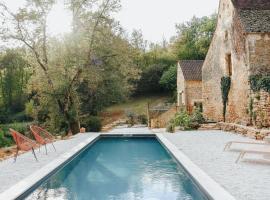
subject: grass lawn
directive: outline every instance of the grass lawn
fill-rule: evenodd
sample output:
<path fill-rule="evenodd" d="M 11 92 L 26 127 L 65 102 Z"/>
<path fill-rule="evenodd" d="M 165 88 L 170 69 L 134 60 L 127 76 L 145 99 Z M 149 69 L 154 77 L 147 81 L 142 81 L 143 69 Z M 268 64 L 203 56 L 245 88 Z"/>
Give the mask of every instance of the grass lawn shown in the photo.
<path fill-rule="evenodd" d="M 147 104 L 150 103 L 150 105 L 156 105 L 162 103 L 164 103 L 168 101 L 170 97 L 166 96 L 162 95 L 164 96 L 158 95 L 160 96 L 155 96 L 139 97 L 133 98 L 124 103 L 118 104 L 119 105 L 114 105 L 106 109 L 105 112 L 111 112 L 124 111 L 122 112 L 128 111 L 133 112 L 139 115 L 146 114 L 147 114 Z"/>
<path fill-rule="evenodd" d="M 114 105 L 107 108 L 101 113 L 102 120 L 104 125 L 111 123 L 116 120 L 121 119 L 125 117 L 126 112 L 131 112 L 136 114 L 137 115 L 147 115 L 147 104 L 150 103 L 150 105 L 156 105 L 161 104 L 167 102 L 170 98 L 169 96 L 163 95 L 154 95 L 150 96 L 144 96 L 132 98 L 126 102 L 119 104 Z"/>

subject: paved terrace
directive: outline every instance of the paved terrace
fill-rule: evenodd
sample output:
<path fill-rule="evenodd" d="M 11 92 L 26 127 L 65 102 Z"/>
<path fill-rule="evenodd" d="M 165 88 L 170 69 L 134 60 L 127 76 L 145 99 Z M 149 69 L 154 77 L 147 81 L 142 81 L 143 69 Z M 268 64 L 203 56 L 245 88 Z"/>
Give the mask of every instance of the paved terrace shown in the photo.
<path fill-rule="evenodd" d="M 187 155 L 188 157 L 211 177 L 226 189 L 239 200 L 270 200 L 270 158 L 257 155 L 249 155 L 242 161 L 238 164 L 234 164 L 239 152 L 237 150 L 246 148 L 246 145 L 234 145 L 233 148 L 236 151 L 223 152 L 223 148 L 226 142 L 233 140 L 242 141 L 252 141 L 249 139 L 241 136 L 220 131 L 191 131 L 187 132 L 178 132 L 174 134 L 164 133 L 164 136 L 168 139 Z M 49 144 L 48 155 L 45 155 L 45 151 L 43 148 L 40 153 L 37 151 L 39 162 L 35 161 L 33 156 L 30 152 L 19 156 L 16 163 L 13 163 L 13 158 L 0 162 L 0 193 L 2 192 L 46 165 L 57 158 L 70 150 L 70 149 L 88 138 L 93 137 L 94 133 L 88 133 L 86 134 L 79 134 L 68 140 L 61 141 L 57 141 L 55 145 L 57 149 L 56 154 Z M 124 126 L 114 130 L 110 133 L 131 133 L 135 134 L 146 133 L 152 133 L 146 128 L 126 128 Z M 255 146 L 250 146 L 250 148 L 265 148 L 267 147 Z M 165 132 L 162 130 L 154 130 L 157 132 Z"/>

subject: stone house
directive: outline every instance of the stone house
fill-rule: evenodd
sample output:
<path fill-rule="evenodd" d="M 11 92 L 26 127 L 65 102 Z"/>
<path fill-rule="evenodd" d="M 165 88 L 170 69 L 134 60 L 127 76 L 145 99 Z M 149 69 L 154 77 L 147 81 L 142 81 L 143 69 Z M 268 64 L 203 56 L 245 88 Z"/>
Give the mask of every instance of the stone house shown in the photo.
<path fill-rule="evenodd" d="M 261 90 L 256 92 L 251 89 L 250 77 L 256 75 L 260 76 L 270 74 L 270 0 L 220 0 L 216 30 L 211 43 L 209 50 L 202 68 L 202 92 L 204 116 L 208 119 L 216 121 L 223 121 L 223 107 L 221 89 L 221 77 L 226 76 L 231 78 L 231 83 L 228 100 L 226 115 L 226 121 L 243 124 L 256 123 L 263 123 L 263 126 L 270 126 L 270 96 L 268 92 Z"/>
<path fill-rule="evenodd" d="M 202 72 L 203 60 L 183 60 L 178 62 L 177 73 L 177 101 L 178 107 L 182 108 L 186 108 L 187 111 L 192 112 L 192 111 L 194 107 L 198 107 L 202 110 Z"/>

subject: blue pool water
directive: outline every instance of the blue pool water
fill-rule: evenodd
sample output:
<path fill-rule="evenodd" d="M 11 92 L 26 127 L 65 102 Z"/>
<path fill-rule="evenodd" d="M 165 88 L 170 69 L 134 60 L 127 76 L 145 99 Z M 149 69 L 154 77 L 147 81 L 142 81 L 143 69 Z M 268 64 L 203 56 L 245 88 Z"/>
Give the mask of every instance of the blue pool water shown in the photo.
<path fill-rule="evenodd" d="M 196 186 L 187 175 L 183 168 L 179 166 L 158 141 L 156 138 L 101 138 L 96 142 L 80 154 L 73 160 L 63 168 L 53 175 L 30 194 L 26 199 L 45 199 L 56 200 L 60 199 L 77 200 L 206 200 L 205 196 L 200 192 Z"/>

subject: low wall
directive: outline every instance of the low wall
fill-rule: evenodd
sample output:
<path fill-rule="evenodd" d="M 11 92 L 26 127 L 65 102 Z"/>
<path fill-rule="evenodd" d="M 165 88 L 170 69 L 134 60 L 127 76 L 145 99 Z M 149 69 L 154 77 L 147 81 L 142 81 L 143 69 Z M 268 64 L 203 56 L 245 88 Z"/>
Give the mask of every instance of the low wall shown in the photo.
<path fill-rule="evenodd" d="M 156 117 L 151 119 L 151 126 L 152 130 L 154 128 L 165 128 L 168 124 L 170 120 L 174 117 L 178 110 L 178 107 L 177 106 L 173 106 L 173 107 L 166 112 L 165 112 L 160 115 Z"/>
<path fill-rule="evenodd" d="M 229 123 L 220 122 L 218 123 L 217 124 L 217 128 L 218 126 L 221 130 L 230 132 L 234 132 L 242 135 L 245 136 L 256 139 L 263 139 L 267 136 L 270 135 L 270 129 L 257 129 L 257 128 L 240 125 L 239 124 Z"/>

